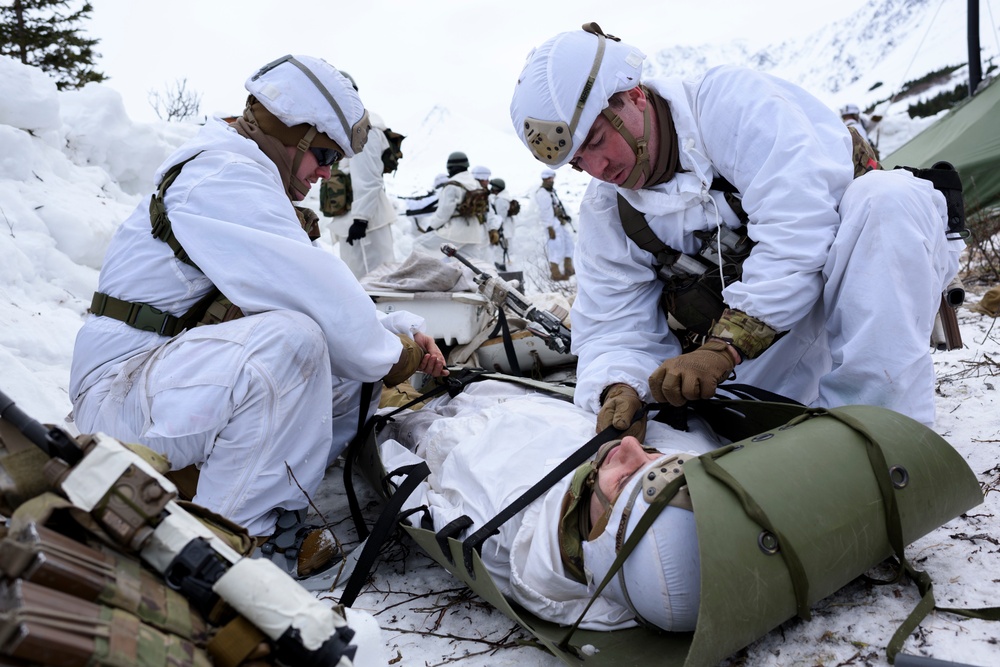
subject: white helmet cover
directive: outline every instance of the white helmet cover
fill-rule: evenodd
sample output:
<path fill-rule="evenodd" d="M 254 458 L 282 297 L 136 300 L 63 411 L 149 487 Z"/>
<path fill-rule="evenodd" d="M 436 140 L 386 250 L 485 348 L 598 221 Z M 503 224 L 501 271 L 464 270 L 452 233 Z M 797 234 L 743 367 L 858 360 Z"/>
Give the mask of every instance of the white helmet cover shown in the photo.
<path fill-rule="evenodd" d="M 672 506 L 666 506 L 625 561 L 621 569 L 603 590 L 601 595 L 629 609 L 643 622 L 671 632 L 693 631 L 696 624 L 700 599 L 700 559 L 694 514 L 688 510 Z M 627 484 L 612 507 L 612 512 L 604 532 L 593 541 L 583 541 L 584 563 L 592 593 L 608 573 L 618 554 L 616 540 L 623 543 L 633 531 L 649 505 L 635 495 L 641 495 L 642 479 L 660 463 L 656 461 L 648 464 Z M 624 531 L 619 540 L 619 529 L 626 508 L 632 505 Z"/>
<path fill-rule="evenodd" d="M 318 131 L 326 135 L 342 148 L 346 158 L 362 151 L 366 141 L 369 127 L 368 113 L 349 79 L 327 62 L 315 57 L 286 55 L 262 67 L 246 81 L 245 87 L 263 106 L 288 127 L 304 124 L 315 126 Z"/>
<path fill-rule="evenodd" d="M 471 175 L 477 180 L 489 180 L 491 176 L 491 170 L 485 166 L 477 165 L 471 169 Z"/>
<path fill-rule="evenodd" d="M 557 35 L 531 51 L 515 87 L 510 106 L 512 124 L 519 137 L 537 159 L 554 168 L 566 164 L 584 142 L 592 126 L 612 95 L 638 86 L 645 54 L 630 45 L 584 30 L 578 30 Z"/>

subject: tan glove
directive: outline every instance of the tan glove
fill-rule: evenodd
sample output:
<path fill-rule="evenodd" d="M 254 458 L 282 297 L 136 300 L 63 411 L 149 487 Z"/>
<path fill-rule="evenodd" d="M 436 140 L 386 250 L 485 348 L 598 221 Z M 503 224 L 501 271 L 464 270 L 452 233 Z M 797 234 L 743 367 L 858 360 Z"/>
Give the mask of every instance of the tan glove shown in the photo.
<path fill-rule="evenodd" d="M 637 423 L 631 423 L 634 416 L 643 406 L 642 402 L 634 388 L 624 383 L 615 383 L 606 389 L 601 408 L 598 414 L 596 431 L 600 433 L 611 425 L 621 430 L 627 428 L 622 437 L 633 436 L 643 443 L 646 431 L 646 418 L 645 414 Z"/>
<path fill-rule="evenodd" d="M 650 391 L 657 402 L 667 402 L 675 406 L 684 405 L 688 400 L 705 399 L 715 396 L 717 384 L 730 377 L 735 367 L 735 361 L 727 343 L 717 339 L 711 339 L 696 350 L 664 361 L 649 378 Z"/>
<path fill-rule="evenodd" d="M 556 239 L 556 233 L 555 228 L 551 227 L 547 227 L 548 231 L 549 239 L 553 240 Z"/>
<path fill-rule="evenodd" d="M 403 382 L 413 375 L 418 369 L 424 356 L 425 352 L 415 341 L 408 337 L 399 334 L 399 339 L 403 345 L 403 349 L 399 358 L 382 380 L 385 385 L 391 387 Z"/>
<path fill-rule="evenodd" d="M 491 245 L 499 245 L 500 241 L 499 232 L 496 230 L 489 230 L 488 235 L 489 233 L 489 241 Z"/>

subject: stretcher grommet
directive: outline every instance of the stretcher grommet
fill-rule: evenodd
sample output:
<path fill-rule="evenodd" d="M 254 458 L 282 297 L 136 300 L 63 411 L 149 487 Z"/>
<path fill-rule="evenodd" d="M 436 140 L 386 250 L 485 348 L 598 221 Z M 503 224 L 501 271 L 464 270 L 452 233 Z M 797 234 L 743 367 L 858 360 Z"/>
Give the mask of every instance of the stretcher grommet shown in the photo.
<path fill-rule="evenodd" d="M 758 442 L 770 439 L 774 437 L 774 433 L 765 433 L 754 437 L 750 440 L 753 442 Z"/>
<path fill-rule="evenodd" d="M 772 533 L 765 530 L 760 533 L 757 540 L 760 550 L 767 555 L 773 555 L 779 552 L 779 545 L 777 537 Z"/>
<path fill-rule="evenodd" d="M 905 488 L 908 484 L 909 480 L 909 475 L 907 470 L 901 466 L 892 466 L 889 470 L 890 479 L 894 488 L 899 489 Z"/>

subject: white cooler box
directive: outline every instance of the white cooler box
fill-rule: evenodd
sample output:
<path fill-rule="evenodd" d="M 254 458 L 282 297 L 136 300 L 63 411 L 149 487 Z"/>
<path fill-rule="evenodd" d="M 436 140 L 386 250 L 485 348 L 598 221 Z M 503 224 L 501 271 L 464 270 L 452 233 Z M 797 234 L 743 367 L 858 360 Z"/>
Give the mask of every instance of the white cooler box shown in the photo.
<path fill-rule="evenodd" d="M 459 345 L 469 343 L 477 333 L 489 324 L 492 314 L 492 308 L 486 298 L 475 292 L 401 292 L 368 289 L 367 293 L 375 302 L 377 308 L 382 312 L 390 313 L 402 310 L 416 314 L 425 319 L 425 334 L 442 341 L 448 345 Z"/>

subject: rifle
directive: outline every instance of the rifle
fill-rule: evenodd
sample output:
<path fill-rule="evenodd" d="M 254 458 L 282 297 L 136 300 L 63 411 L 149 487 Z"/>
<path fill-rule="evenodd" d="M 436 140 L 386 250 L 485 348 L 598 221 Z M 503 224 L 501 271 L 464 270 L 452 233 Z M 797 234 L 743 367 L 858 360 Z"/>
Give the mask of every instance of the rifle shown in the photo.
<path fill-rule="evenodd" d="M 960 279 L 956 276 L 942 294 L 941 301 L 932 332 L 932 345 L 937 349 L 943 351 L 963 348 L 963 343 L 955 309 L 964 302 L 965 293 L 964 286 Z"/>
<path fill-rule="evenodd" d="M 548 311 L 537 308 L 520 292 L 500 277 L 486 274 L 460 254 L 452 244 L 444 244 L 439 248 L 446 256 L 455 258 L 473 271 L 480 292 L 499 307 L 505 305 L 521 317 L 529 322 L 528 331 L 542 339 L 548 348 L 560 353 L 569 354 L 571 345 L 571 332 L 560 319 Z"/>
<path fill-rule="evenodd" d="M 307 591 L 269 559 L 244 558 L 176 502 L 177 487 L 120 442 L 101 433 L 74 438 L 58 427 L 42 425 L 15 406 L 14 401 L 0 390 L 0 419 L 9 422 L 26 438 L 52 458 L 42 467 L 45 476 L 75 507 L 88 513 L 112 539 L 128 550 L 137 552 L 142 560 L 163 577 L 169 587 L 182 593 L 205 616 L 223 602 L 257 629 L 262 637 L 269 639 L 280 664 L 315 667 L 350 667 L 357 647 L 349 644 L 354 634 L 342 617 Z"/>

